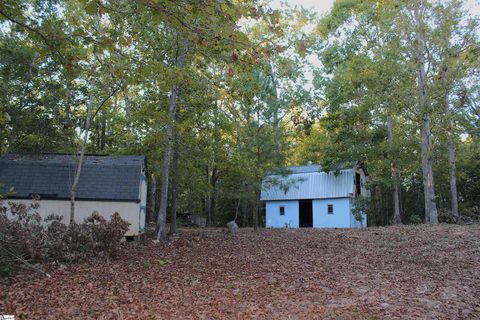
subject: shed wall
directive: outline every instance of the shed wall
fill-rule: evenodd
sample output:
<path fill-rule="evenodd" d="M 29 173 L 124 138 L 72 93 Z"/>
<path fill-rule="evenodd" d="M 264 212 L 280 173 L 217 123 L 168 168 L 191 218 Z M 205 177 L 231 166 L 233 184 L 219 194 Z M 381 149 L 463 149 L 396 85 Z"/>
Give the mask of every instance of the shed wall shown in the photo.
<path fill-rule="evenodd" d="M 266 201 L 266 228 L 283 228 L 287 227 L 294 228 L 299 228 L 299 201 Z M 280 215 L 280 207 L 285 207 L 285 215 Z"/>
<path fill-rule="evenodd" d="M 356 221 L 351 212 L 352 207 L 350 198 L 342 198 L 338 199 L 318 199 L 312 201 L 313 219 L 313 228 L 359 228 L 367 226 L 367 216 L 363 215 L 363 222 Z M 266 228 L 283 228 L 287 227 L 294 228 L 299 228 L 299 201 L 266 201 Z M 333 205 L 333 214 L 328 214 L 328 204 Z M 285 215 L 280 215 L 280 207 L 285 207 Z"/>
<path fill-rule="evenodd" d="M 139 204 L 135 202 L 86 201 L 75 201 L 75 222 L 81 222 L 95 211 L 96 211 L 106 219 L 110 219 L 111 215 L 118 212 L 122 218 L 130 223 L 129 229 L 125 235 L 128 236 L 134 236 L 138 235 L 141 228 L 141 216 L 139 210 Z M 63 217 L 62 222 L 68 224 L 70 216 L 70 202 L 65 200 L 40 200 L 39 203 L 40 207 L 34 211 L 38 212 L 43 219 L 52 214 L 58 215 Z M 28 206 L 33 202 L 31 200 L 19 199 L 9 199 L 4 201 L 4 205 L 10 201 L 17 203 L 23 203 Z M 143 217 L 143 226 L 146 220 Z"/>
<path fill-rule="evenodd" d="M 340 199 L 331 199 L 313 200 L 313 227 L 320 228 L 351 228 L 351 219 L 350 221 L 351 211 L 350 198 L 342 198 Z M 328 206 L 329 204 L 333 205 L 333 214 L 328 214 Z"/>

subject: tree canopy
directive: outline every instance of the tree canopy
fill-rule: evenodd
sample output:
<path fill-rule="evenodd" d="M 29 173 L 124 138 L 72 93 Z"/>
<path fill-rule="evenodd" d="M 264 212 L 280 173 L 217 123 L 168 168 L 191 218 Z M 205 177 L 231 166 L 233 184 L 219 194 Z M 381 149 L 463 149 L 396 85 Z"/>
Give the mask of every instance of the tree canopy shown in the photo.
<path fill-rule="evenodd" d="M 479 203 L 480 177 L 480 104 L 480 56 L 478 20 L 470 14 L 461 0 L 436 1 L 424 0 L 363 1 L 336 0 L 330 12 L 321 16 L 300 7 L 274 10 L 265 1 L 241 0 L 172 1 L 168 0 L 6 0 L 0 7 L 0 152 L 50 152 L 110 154 L 146 154 L 151 185 L 156 185 L 159 192 L 151 195 L 151 219 L 159 222 L 159 238 L 165 238 L 167 216 L 175 217 L 177 211 L 205 216 L 209 225 L 222 225 L 235 217 L 241 226 L 258 226 L 265 223 L 260 195 L 263 177 L 272 169 L 311 161 L 319 163 L 327 170 L 333 170 L 336 164 L 357 161 L 368 169 L 371 198 L 367 205 L 370 224 L 409 223 L 413 216 L 432 223 L 460 218 Z"/>

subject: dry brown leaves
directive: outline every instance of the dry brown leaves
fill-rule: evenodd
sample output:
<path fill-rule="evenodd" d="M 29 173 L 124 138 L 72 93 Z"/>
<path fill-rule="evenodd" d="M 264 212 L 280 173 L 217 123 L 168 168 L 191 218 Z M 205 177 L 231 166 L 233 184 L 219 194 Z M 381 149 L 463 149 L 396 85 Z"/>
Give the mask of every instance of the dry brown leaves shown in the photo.
<path fill-rule="evenodd" d="M 50 270 L 51 280 L 36 274 L 19 274 L 9 284 L 3 283 L 1 288 L 0 314 L 15 314 L 21 319 L 166 319 L 173 318 L 218 319 L 232 318 L 295 319 L 301 318 L 344 319 L 424 318 L 435 319 L 469 319 L 480 318 L 480 225 L 465 226 L 441 225 L 435 226 L 373 228 L 359 230 L 262 230 L 255 234 L 252 230 L 241 230 L 236 238 L 227 238 L 220 231 L 189 232 L 164 245 L 149 243 L 127 243 L 123 258 L 111 262 L 80 264 Z"/>

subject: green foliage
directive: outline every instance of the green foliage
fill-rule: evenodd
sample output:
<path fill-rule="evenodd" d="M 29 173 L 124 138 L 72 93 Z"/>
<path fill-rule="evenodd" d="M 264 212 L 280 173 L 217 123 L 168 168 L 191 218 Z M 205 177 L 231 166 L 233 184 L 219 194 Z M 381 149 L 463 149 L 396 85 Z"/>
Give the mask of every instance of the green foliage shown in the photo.
<path fill-rule="evenodd" d="M 410 216 L 409 220 L 409 224 L 412 225 L 418 225 L 423 223 L 423 222 L 419 215 L 414 214 Z"/>
<path fill-rule="evenodd" d="M 0 262 L 0 277 L 8 278 L 12 276 L 15 270 L 13 265 L 11 263 L 5 262 L 1 261 L 3 262 Z"/>
<path fill-rule="evenodd" d="M 364 226 L 363 221 L 363 214 L 367 214 L 370 206 L 370 199 L 367 197 L 359 197 L 355 199 L 354 200 L 352 204 L 352 215 L 354 216 L 355 220 L 359 222 Z"/>

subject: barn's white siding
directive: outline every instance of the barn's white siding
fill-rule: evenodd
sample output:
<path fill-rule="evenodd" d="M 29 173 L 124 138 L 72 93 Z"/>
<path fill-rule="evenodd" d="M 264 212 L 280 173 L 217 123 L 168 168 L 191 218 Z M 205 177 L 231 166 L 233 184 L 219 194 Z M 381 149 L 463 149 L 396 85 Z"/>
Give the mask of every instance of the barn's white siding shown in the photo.
<path fill-rule="evenodd" d="M 349 198 L 343 198 L 341 199 L 335 199 L 313 200 L 313 227 L 324 228 L 348 228 L 352 227 L 350 217 L 351 217 L 350 200 Z M 328 214 L 327 210 L 329 204 L 333 206 L 333 214 Z"/>
<path fill-rule="evenodd" d="M 282 228 L 286 227 L 297 228 L 299 227 L 299 201 L 272 201 L 266 203 L 266 228 Z M 285 211 L 285 215 L 280 215 L 280 207 L 284 207 Z"/>
<path fill-rule="evenodd" d="M 130 223 L 130 226 L 126 236 L 135 236 L 140 233 L 142 224 L 144 228 L 145 219 L 143 216 L 143 222 L 139 209 L 139 204 L 134 202 L 93 201 L 80 201 L 75 201 L 75 221 L 79 223 L 96 211 L 107 219 L 110 219 L 111 215 L 118 211 L 122 218 Z M 68 224 L 70 217 L 70 202 L 65 200 L 38 200 L 40 207 L 34 211 L 38 212 L 43 219 L 52 214 L 58 215 L 63 217 L 62 222 Z M 17 203 L 23 203 L 28 206 L 33 202 L 31 200 L 19 199 L 9 199 L 4 201 L 4 205 L 11 201 Z"/>
<path fill-rule="evenodd" d="M 356 220 L 353 214 L 351 214 L 351 200 L 348 198 L 343 198 L 339 199 L 334 199 L 312 200 L 313 228 L 358 228 L 367 226 L 367 218 L 364 214 L 362 223 Z M 299 201 L 292 200 L 290 201 L 266 201 L 266 228 L 299 228 Z M 333 205 L 333 213 L 329 215 L 328 210 L 328 204 Z M 280 207 L 284 207 L 285 215 L 280 215 Z"/>

